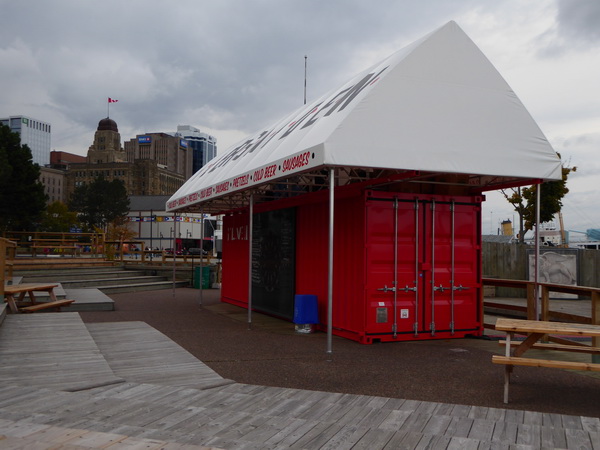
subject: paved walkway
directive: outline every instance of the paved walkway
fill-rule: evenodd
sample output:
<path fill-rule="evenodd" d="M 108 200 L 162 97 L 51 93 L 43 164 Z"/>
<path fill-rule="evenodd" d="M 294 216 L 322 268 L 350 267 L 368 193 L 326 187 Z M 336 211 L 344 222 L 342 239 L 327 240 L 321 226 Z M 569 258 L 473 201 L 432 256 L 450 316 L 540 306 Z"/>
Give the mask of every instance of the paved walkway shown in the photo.
<path fill-rule="evenodd" d="M 299 448 L 306 449 L 329 448 L 435 448 L 443 449 L 486 448 L 593 448 L 600 440 L 600 418 L 427 401 L 240 383 L 226 379 L 155 329 L 142 322 L 98 323 L 84 325 L 77 313 L 8 315 L 0 328 L 0 448 L 221 448 L 232 449 Z M 263 371 L 269 372 L 271 363 L 262 361 Z M 427 383 L 426 377 L 415 382 Z"/>

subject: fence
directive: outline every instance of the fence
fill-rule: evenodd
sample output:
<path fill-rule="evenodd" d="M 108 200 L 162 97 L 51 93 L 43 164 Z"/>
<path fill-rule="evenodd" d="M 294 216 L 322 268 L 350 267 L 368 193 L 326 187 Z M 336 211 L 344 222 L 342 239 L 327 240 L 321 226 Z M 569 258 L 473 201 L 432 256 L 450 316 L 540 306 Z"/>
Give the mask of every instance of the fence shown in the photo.
<path fill-rule="evenodd" d="M 531 320 L 558 321 L 600 325 L 600 288 L 577 286 L 556 285 L 547 283 L 537 283 L 540 290 L 540 306 L 539 315 L 537 314 L 538 308 L 534 282 L 517 280 L 483 278 L 483 285 L 514 288 L 526 293 L 527 306 L 517 306 L 494 303 L 493 300 L 485 300 L 484 306 L 510 310 L 518 310 L 526 313 L 527 319 Z M 551 292 L 573 294 L 579 297 L 586 297 L 590 299 L 590 311 L 589 316 L 551 310 Z M 586 345 L 579 342 L 565 339 L 561 337 L 552 336 L 547 339 L 560 344 L 571 345 Z M 600 337 L 593 337 L 592 342 L 592 347 L 600 347 Z"/>
<path fill-rule="evenodd" d="M 103 253 L 104 233 L 40 232 L 20 232 L 8 231 L 4 233 L 4 237 L 15 242 L 17 246 L 16 250 L 17 254 L 28 254 L 32 256 L 43 255 L 47 256 L 82 255 L 88 255 L 96 257 L 101 257 Z"/>
<path fill-rule="evenodd" d="M 4 238 L 0 238 L 0 303 L 4 298 L 4 292 L 5 282 L 8 281 L 12 282 L 13 272 L 13 262 L 15 257 L 16 243 Z"/>
<path fill-rule="evenodd" d="M 484 242 L 482 250 L 483 277 L 516 280 L 530 280 L 529 273 L 529 256 L 534 250 L 532 246 L 527 245 Z M 574 255 L 576 266 L 576 284 L 580 286 L 600 287 L 600 250 L 574 249 L 565 249 L 549 247 L 544 247 L 540 250 L 545 254 L 549 252 L 559 254 L 568 252 L 570 256 Z M 496 295 L 503 297 L 514 297 L 521 298 L 526 297 L 524 289 L 503 285 L 496 287 Z"/>

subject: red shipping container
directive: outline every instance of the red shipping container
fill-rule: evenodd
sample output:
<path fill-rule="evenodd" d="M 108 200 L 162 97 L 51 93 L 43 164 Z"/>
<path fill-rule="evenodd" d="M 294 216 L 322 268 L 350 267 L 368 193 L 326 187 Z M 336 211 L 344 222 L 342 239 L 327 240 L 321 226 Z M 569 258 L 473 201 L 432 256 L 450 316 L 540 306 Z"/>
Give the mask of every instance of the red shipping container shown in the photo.
<path fill-rule="evenodd" d="M 481 197 L 339 190 L 335 199 L 333 333 L 367 344 L 378 341 L 410 340 L 461 337 L 482 334 L 481 275 Z M 328 244 L 329 204 L 324 195 L 314 195 L 260 206 L 257 214 L 268 209 L 295 208 L 295 294 L 317 295 L 321 328 L 326 329 L 327 307 Z M 224 221 L 223 266 L 223 301 L 248 307 L 248 240 L 243 231 L 248 225 L 248 213 L 227 216 Z M 283 302 L 294 302 L 291 293 Z"/>

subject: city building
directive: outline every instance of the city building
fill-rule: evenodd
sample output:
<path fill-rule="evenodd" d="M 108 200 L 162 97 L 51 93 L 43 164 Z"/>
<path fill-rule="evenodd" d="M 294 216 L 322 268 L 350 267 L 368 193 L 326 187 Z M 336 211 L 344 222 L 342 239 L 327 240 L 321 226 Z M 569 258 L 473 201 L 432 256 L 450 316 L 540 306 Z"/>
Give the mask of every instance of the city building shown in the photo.
<path fill-rule="evenodd" d="M 44 187 L 44 191 L 47 196 L 47 203 L 48 205 L 57 201 L 64 203 L 66 202 L 64 186 L 65 182 L 65 174 L 64 170 L 56 169 L 49 167 L 40 167 L 40 173 L 39 180 Z"/>
<path fill-rule="evenodd" d="M 166 133 L 147 133 L 142 135 L 138 135 L 124 144 L 124 149 L 126 161 L 131 162 L 142 160 L 151 160 L 156 162 L 159 167 L 166 170 L 184 176 L 187 180 L 192 174 L 192 153 L 186 140 Z"/>
<path fill-rule="evenodd" d="M 69 165 L 73 163 L 85 163 L 87 160 L 85 156 L 78 155 L 66 152 L 54 150 L 50 152 L 50 167 L 54 169 L 64 170 L 68 169 Z"/>
<path fill-rule="evenodd" d="M 192 151 L 193 157 L 193 166 L 192 173 L 195 173 L 212 159 L 216 157 L 217 147 L 216 138 L 206 133 L 201 132 L 199 129 L 188 125 L 178 125 L 176 136 L 180 136 L 186 140 Z"/>
<path fill-rule="evenodd" d="M 47 196 L 47 205 L 58 201 L 66 203 L 67 199 L 65 195 L 65 173 L 71 163 L 86 163 L 86 157 L 65 152 L 59 151 L 50 151 L 50 163 L 40 168 L 39 182 L 44 186 L 44 191 Z"/>
<path fill-rule="evenodd" d="M 27 145 L 31 150 L 33 162 L 43 166 L 50 163 L 51 137 L 51 124 L 25 116 L 11 116 L 7 118 L 0 118 L 0 123 L 9 126 L 13 132 L 19 133 L 21 140 L 21 145 Z"/>
<path fill-rule="evenodd" d="M 93 144 L 89 147 L 86 163 L 70 163 L 66 173 L 65 192 L 67 200 L 77 186 L 93 182 L 97 178 L 101 176 L 110 181 L 116 179 L 123 180 L 128 195 L 142 196 L 147 195 L 171 195 L 192 175 L 192 155 L 184 139 L 164 133 L 150 133 L 139 135 L 125 143 L 125 149 L 121 145 L 121 139 L 116 122 L 108 117 L 99 121 Z"/>

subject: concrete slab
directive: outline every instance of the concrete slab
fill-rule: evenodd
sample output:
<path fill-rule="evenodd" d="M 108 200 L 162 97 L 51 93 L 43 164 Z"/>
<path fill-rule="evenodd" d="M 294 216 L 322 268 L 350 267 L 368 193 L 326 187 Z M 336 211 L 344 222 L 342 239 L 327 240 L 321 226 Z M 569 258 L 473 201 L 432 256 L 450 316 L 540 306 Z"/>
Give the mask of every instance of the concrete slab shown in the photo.
<path fill-rule="evenodd" d="M 76 300 L 69 308 L 69 311 L 77 312 L 86 311 L 114 311 L 115 307 L 114 301 L 100 290 L 95 288 L 87 288 L 83 289 L 69 289 L 65 290 L 66 298 Z"/>

